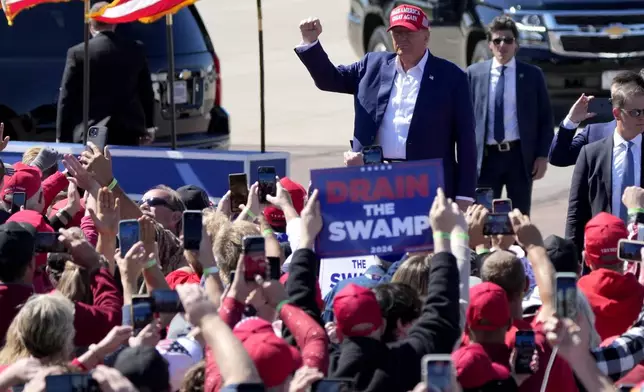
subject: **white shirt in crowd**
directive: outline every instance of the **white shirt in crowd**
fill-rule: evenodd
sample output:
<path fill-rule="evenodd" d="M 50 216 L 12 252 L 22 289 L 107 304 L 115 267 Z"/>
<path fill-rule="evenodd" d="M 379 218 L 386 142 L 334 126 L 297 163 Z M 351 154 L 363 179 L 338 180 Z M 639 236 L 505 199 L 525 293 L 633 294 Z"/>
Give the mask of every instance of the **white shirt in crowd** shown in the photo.
<path fill-rule="evenodd" d="M 512 60 L 505 65 L 504 76 L 504 96 L 503 100 L 505 137 L 504 142 L 509 142 L 519 140 L 520 138 L 517 115 L 516 88 L 516 61 L 513 57 Z M 488 99 L 488 115 L 487 122 L 488 130 L 486 140 L 486 145 L 494 145 L 498 144 L 494 137 L 495 101 L 495 94 L 501 72 L 502 65 L 494 58 L 492 61 Z"/>
<path fill-rule="evenodd" d="M 428 58 L 428 50 L 424 55 L 417 65 L 405 72 L 398 56 L 396 57 L 395 62 L 396 74 L 388 103 L 379 129 L 377 135 L 377 142 L 382 148 L 384 157 L 388 159 L 406 159 L 406 151 L 408 134 L 425 68 Z"/>
<path fill-rule="evenodd" d="M 612 214 L 619 217 L 621 209 L 623 207 L 622 200 L 622 181 L 624 173 L 626 156 L 626 149 L 627 145 L 625 140 L 615 131 L 613 135 L 613 143 L 614 145 L 612 155 L 612 194 L 611 198 Z M 634 166 L 634 185 L 640 187 L 641 159 L 642 134 L 640 134 L 631 141 L 635 144 L 630 148 L 633 154 Z"/>

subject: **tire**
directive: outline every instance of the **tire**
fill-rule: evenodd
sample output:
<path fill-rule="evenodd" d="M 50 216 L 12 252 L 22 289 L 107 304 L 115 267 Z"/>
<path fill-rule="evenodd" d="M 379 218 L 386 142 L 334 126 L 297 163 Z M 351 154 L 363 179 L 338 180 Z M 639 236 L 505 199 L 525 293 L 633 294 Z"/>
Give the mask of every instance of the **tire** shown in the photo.
<path fill-rule="evenodd" d="M 492 54 L 487 45 L 486 41 L 482 40 L 477 43 L 473 51 L 471 63 L 473 64 L 478 62 L 482 62 L 488 60 L 492 58 Z"/>
<path fill-rule="evenodd" d="M 384 26 L 379 26 L 374 29 L 369 39 L 369 42 L 367 48 L 367 52 L 381 52 L 386 51 L 393 52 L 393 45 L 390 37 Z"/>

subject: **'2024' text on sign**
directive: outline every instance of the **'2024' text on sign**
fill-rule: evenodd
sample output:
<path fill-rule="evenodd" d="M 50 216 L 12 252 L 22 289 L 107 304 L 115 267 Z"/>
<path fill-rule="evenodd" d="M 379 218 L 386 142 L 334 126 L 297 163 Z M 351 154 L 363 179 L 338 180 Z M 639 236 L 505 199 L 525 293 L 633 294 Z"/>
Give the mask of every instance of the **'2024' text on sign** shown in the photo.
<path fill-rule="evenodd" d="M 320 257 L 348 257 L 368 254 L 377 255 L 400 253 L 411 251 L 431 250 L 433 246 L 428 213 L 438 188 L 443 186 L 443 176 L 442 159 L 365 166 L 316 170 L 311 171 L 312 186 L 318 189 L 324 225 L 315 245 Z"/>

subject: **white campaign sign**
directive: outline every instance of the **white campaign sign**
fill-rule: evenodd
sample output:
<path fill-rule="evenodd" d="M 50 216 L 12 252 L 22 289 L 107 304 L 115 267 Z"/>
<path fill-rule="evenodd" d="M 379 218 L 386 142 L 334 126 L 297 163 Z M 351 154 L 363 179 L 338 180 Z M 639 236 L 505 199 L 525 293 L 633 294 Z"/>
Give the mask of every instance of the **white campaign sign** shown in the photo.
<path fill-rule="evenodd" d="M 334 286 L 342 280 L 362 275 L 366 272 L 367 268 L 376 264 L 376 257 L 371 255 L 366 256 L 360 256 L 341 258 L 322 259 L 320 265 L 319 283 L 321 288 L 323 298 L 331 291 Z"/>

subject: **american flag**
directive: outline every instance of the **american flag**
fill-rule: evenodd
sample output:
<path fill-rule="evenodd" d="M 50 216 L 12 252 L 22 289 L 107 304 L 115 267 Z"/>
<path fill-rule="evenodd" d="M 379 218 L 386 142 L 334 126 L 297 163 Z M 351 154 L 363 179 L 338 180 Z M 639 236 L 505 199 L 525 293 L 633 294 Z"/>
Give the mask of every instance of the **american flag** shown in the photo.
<path fill-rule="evenodd" d="M 90 17 L 101 22 L 113 24 L 122 23 L 127 23 L 137 21 L 144 23 L 151 23 L 168 14 L 174 14 L 184 7 L 195 3 L 197 0 L 115 0 L 110 4 L 94 14 L 90 14 Z"/>
<path fill-rule="evenodd" d="M 0 3 L 5 14 L 7 21 L 10 26 L 13 25 L 13 21 L 18 14 L 23 10 L 33 7 L 40 4 L 47 3 L 52 3 L 66 1 L 68 0 L 0 0 Z"/>

